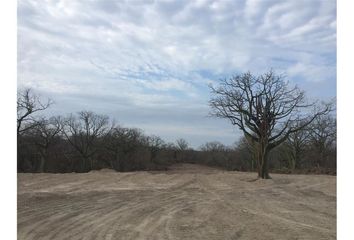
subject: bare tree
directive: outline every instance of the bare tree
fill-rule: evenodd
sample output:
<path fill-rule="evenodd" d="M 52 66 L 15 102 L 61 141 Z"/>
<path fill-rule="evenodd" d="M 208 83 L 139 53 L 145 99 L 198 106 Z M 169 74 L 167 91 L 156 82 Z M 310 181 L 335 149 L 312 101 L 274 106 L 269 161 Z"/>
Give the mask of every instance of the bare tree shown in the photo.
<path fill-rule="evenodd" d="M 277 75 L 272 70 L 260 76 L 254 76 L 249 72 L 244 74 L 236 75 L 229 79 L 221 80 L 218 88 L 211 86 L 213 97 L 210 101 L 210 105 L 212 109 L 211 115 L 229 120 L 241 130 L 246 138 L 254 147 L 257 158 L 258 177 L 266 179 L 270 177 L 268 171 L 268 155 L 271 150 L 286 140 L 290 134 L 299 131 L 311 123 L 316 117 L 326 114 L 330 109 L 330 105 L 325 105 L 322 109 L 317 108 L 315 102 L 311 103 L 306 103 L 304 92 L 296 86 L 291 88 L 282 75 Z M 301 122 L 301 124 L 296 126 L 293 122 Z"/>
<path fill-rule="evenodd" d="M 176 143 L 178 150 L 182 151 L 187 150 L 189 149 L 189 145 L 187 141 L 185 139 L 181 138 L 177 140 L 176 139 Z"/>
<path fill-rule="evenodd" d="M 122 137 L 121 128 L 118 126 L 114 127 L 112 127 L 107 135 L 105 136 L 104 141 L 104 147 L 111 156 L 109 163 L 111 168 L 116 170 L 120 170 L 120 154 L 122 142 L 121 135 Z"/>
<path fill-rule="evenodd" d="M 164 149 L 171 151 L 176 151 L 178 148 L 175 143 L 171 142 L 168 142 L 164 144 Z"/>
<path fill-rule="evenodd" d="M 298 131 L 291 133 L 288 137 L 284 143 L 284 145 L 287 151 L 286 152 L 287 157 L 289 161 L 289 168 L 292 169 L 299 168 L 301 160 L 303 156 L 305 150 L 308 145 L 309 141 L 309 131 L 308 127 L 304 127 L 304 128 Z M 296 122 L 297 123 L 293 123 L 298 127 L 304 124 L 300 122 Z"/>
<path fill-rule="evenodd" d="M 160 137 L 156 136 L 152 135 L 154 136 L 149 136 L 147 139 L 148 146 L 150 151 L 150 162 L 155 164 L 155 160 L 158 153 L 164 146 L 165 148 L 165 143 Z"/>
<path fill-rule="evenodd" d="M 108 117 L 104 115 L 99 115 L 94 113 L 90 111 L 82 111 L 78 113 L 78 117 L 71 114 L 69 117 L 62 122 L 63 126 L 63 134 L 68 141 L 81 156 L 83 160 L 82 171 L 87 171 L 93 168 L 93 161 L 92 156 L 96 153 L 97 149 L 97 141 L 106 134 L 108 133 L 109 121 Z"/>
<path fill-rule="evenodd" d="M 208 142 L 201 146 L 200 148 L 202 151 L 211 152 L 218 152 L 227 151 L 228 149 L 225 145 L 220 142 L 216 141 L 211 141 L 213 142 Z"/>
<path fill-rule="evenodd" d="M 256 160 L 255 152 L 256 152 L 254 147 L 250 141 L 247 141 L 246 137 L 242 136 L 239 140 L 234 143 L 234 151 L 235 151 L 240 154 L 240 158 L 242 163 L 245 162 L 248 164 L 249 164 L 250 170 L 252 171 L 256 168 L 257 162 L 256 164 L 257 158 Z"/>
<path fill-rule="evenodd" d="M 316 163 L 317 167 L 326 160 L 326 158 L 331 150 L 335 148 L 336 140 L 336 119 L 329 115 L 327 116 L 321 116 L 315 119 L 310 126 L 310 140 L 311 144 L 315 151 L 317 156 Z"/>
<path fill-rule="evenodd" d="M 124 171 L 126 167 L 125 159 L 129 153 L 132 153 L 137 150 L 137 148 L 143 144 L 144 138 L 142 131 L 140 129 L 132 128 L 113 127 L 110 131 L 105 138 L 105 149 L 111 154 L 112 158 L 110 162 L 111 167 L 116 170 Z"/>
<path fill-rule="evenodd" d="M 61 131 L 61 118 L 59 117 L 52 117 L 48 119 L 42 117 L 39 121 L 38 119 L 36 126 L 33 128 L 34 142 L 37 147 L 38 151 L 40 155 L 40 161 L 35 168 L 37 172 L 44 172 L 45 166 L 47 160 L 48 154 L 48 149 L 58 135 Z"/>
<path fill-rule="evenodd" d="M 37 123 L 33 116 L 34 113 L 45 110 L 46 109 L 51 105 L 53 104 L 53 101 L 49 99 L 45 102 L 41 101 L 39 97 L 39 96 L 34 93 L 33 92 L 29 87 L 18 92 L 17 97 L 17 135 L 21 134 L 27 131 L 36 126 Z"/>

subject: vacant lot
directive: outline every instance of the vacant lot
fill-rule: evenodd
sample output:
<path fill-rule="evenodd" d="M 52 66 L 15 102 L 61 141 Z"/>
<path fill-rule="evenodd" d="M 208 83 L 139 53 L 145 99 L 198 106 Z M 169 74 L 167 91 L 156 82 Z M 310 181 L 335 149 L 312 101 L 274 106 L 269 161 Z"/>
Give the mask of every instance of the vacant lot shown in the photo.
<path fill-rule="evenodd" d="M 118 173 L 107 170 L 95 171 L 84 174 L 18 174 L 18 239 L 104 239 L 224 239 L 336 239 L 336 178 L 332 176 L 316 175 L 286 175 L 272 174 L 273 180 L 255 180 L 256 173 L 227 172 L 195 165 L 184 164 L 173 167 L 169 172 L 144 172 Z"/>

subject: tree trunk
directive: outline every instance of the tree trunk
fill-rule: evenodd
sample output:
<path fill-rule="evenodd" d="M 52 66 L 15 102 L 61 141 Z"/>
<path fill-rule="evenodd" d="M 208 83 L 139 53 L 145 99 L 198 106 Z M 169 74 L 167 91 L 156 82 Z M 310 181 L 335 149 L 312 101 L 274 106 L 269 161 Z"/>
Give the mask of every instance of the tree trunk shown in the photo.
<path fill-rule="evenodd" d="M 44 172 L 45 161 L 45 157 L 42 155 L 41 154 L 40 161 L 37 172 L 41 173 Z"/>
<path fill-rule="evenodd" d="M 269 150 L 267 149 L 267 145 L 265 142 L 261 142 L 258 147 L 257 150 L 258 171 L 258 178 L 266 179 L 270 179 L 271 177 L 269 176 L 268 167 L 268 154 Z"/>
<path fill-rule="evenodd" d="M 302 149 L 299 145 L 297 145 L 294 150 L 294 160 L 293 169 L 298 169 L 300 165 L 300 161 L 301 157 Z"/>
<path fill-rule="evenodd" d="M 88 165 L 89 161 L 89 157 L 87 156 L 83 156 L 82 168 L 81 171 L 84 172 L 89 172 L 89 163 Z"/>
<path fill-rule="evenodd" d="M 126 157 L 127 157 L 125 152 L 123 152 L 119 158 L 119 164 L 118 162 L 119 170 L 120 172 L 124 172 L 125 170 L 125 165 Z"/>
<path fill-rule="evenodd" d="M 40 153 L 40 161 L 38 165 L 37 172 L 42 173 L 40 172 L 44 172 L 45 168 L 46 161 L 47 157 L 47 149 L 43 149 Z"/>
<path fill-rule="evenodd" d="M 115 152 L 114 155 L 114 160 L 111 161 L 111 165 L 112 169 L 114 169 L 116 171 L 121 171 L 120 167 L 119 169 L 120 163 L 119 153 Z"/>
<path fill-rule="evenodd" d="M 296 165 L 297 159 L 297 153 L 296 149 L 293 148 L 289 150 L 290 152 L 290 154 L 288 154 L 288 165 L 287 167 L 292 170 L 294 170 Z"/>

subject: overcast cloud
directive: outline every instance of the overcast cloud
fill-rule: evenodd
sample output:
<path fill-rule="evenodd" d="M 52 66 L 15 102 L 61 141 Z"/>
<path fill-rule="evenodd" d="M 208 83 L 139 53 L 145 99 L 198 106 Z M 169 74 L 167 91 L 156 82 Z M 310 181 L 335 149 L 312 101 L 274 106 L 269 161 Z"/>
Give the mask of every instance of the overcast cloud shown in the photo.
<path fill-rule="evenodd" d="M 208 118 L 209 83 L 214 83 L 220 78 L 249 70 L 255 73 L 262 73 L 271 67 L 279 73 L 284 73 L 290 81 L 299 85 L 312 97 L 326 99 L 336 96 L 336 0 L 295 0 L 200 1 L 111 1 L 107 0 L 95 1 L 82 0 L 40 1 L 19 0 L 18 5 L 18 87 L 31 87 L 42 95 L 54 99 L 56 103 L 46 114 L 64 114 L 85 109 L 108 115 L 124 126 L 143 128 L 147 134 L 159 135 L 169 142 L 182 137 L 196 147 L 207 141 L 218 140 L 226 144 L 233 144 L 241 134 L 225 120 Z"/>

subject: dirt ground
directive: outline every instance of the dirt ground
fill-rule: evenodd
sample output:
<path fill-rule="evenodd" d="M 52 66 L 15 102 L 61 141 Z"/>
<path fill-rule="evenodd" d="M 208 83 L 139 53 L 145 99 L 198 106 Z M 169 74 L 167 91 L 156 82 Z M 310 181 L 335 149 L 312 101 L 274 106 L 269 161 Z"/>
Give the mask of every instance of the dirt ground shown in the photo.
<path fill-rule="evenodd" d="M 82 174 L 73 173 L 67 174 L 18 174 L 18 239 L 34 240 L 47 239 L 100 239 L 104 240 L 125 239 L 248 239 L 336 239 L 336 177 L 321 175 L 287 175 L 273 174 L 271 180 L 255 180 L 256 173 L 228 172 L 197 165 L 184 164 L 174 166 L 170 171 L 160 172 L 141 172 L 119 173 L 108 170 L 94 171 Z"/>

